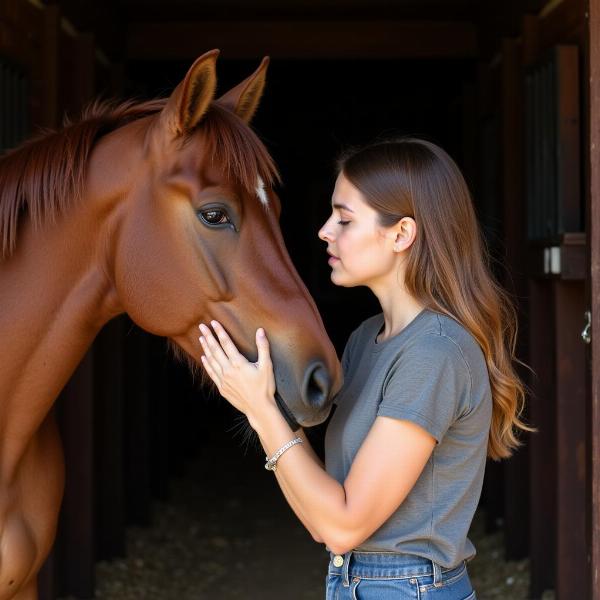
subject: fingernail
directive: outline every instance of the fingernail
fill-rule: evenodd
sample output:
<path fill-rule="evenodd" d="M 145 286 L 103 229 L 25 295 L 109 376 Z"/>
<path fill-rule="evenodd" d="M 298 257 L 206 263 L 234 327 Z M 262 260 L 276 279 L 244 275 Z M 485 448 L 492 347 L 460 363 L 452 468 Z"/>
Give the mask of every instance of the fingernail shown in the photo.
<path fill-rule="evenodd" d="M 259 337 L 264 337 L 265 335 L 264 329 L 260 328 L 259 327 L 258 332 Z"/>
<path fill-rule="evenodd" d="M 212 319 L 211 324 L 214 327 L 219 325 L 219 323 L 217 321 L 213 320 Z"/>

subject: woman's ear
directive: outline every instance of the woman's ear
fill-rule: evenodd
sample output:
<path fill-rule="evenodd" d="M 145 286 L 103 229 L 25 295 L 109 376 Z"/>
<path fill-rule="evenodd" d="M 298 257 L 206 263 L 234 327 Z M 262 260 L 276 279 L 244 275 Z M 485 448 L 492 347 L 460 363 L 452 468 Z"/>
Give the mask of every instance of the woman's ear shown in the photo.
<path fill-rule="evenodd" d="M 393 248 L 394 252 L 401 252 L 406 250 L 413 244 L 417 231 L 416 221 L 411 217 L 403 217 L 400 221 L 390 228 L 392 232 L 390 236 L 393 240 Z"/>

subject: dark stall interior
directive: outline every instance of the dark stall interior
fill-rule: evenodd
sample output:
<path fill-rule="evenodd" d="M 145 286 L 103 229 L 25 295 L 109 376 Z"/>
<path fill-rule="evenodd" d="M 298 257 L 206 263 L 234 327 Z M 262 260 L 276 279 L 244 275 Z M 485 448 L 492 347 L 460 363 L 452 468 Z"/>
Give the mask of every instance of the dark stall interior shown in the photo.
<path fill-rule="evenodd" d="M 337 158 L 344 149 L 383 137 L 415 134 L 438 143 L 458 162 L 470 187 L 496 275 L 519 304 L 520 333 L 517 354 L 538 373 L 521 372 L 532 393 L 528 416 L 542 431 L 507 462 L 488 462 L 478 519 L 484 535 L 500 540 L 495 558 L 525 568 L 528 598 L 585 597 L 584 551 L 577 543 L 585 534 L 585 476 L 580 467 L 585 447 L 585 355 L 578 341 L 580 314 L 585 307 L 585 173 L 579 154 L 585 153 L 585 2 L 581 0 L 506 2 L 467 0 L 350 0 L 304 1 L 176 0 L 44 1 L 10 0 L 0 8 L 0 35 L 4 22 L 21 34 L 0 39 L 3 73 L 19 78 L 27 109 L 19 115 L 19 127 L 0 136 L 3 150 L 11 147 L 40 126 L 57 127 L 65 114 L 76 115 L 92 98 L 152 98 L 169 94 L 198 55 L 218 46 L 218 93 L 224 92 L 254 71 L 265 54 L 271 55 L 265 92 L 252 125 L 281 169 L 281 227 L 291 259 L 315 300 L 339 356 L 351 331 L 379 307 L 366 289 L 337 289 L 330 281 L 325 246 L 316 233 L 329 214 Z M 284 590 L 289 598 L 315 598 L 302 582 L 311 578 L 321 584 L 324 555 L 290 513 L 271 475 L 263 470 L 263 454 L 235 409 L 200 385 L 168 351 L 166 341 L 143 332 L 125 315 L 105 326 L 56 403 L 66 456 L 67 481 L 56 544 L 39 577 L 41 599 L 94 597 L 112 566 L 148 577 L 148 591 L 136 597 L 158 598 L 169 582 L 154 582 L 149 573 L 166 578 L 161 566 L 135 565 L 135 544 L 152 544 L 180 554 L 181 569 L 173 574 L 174 597 L 272 597 L 256 589 Z M 531 87 L 552 64 L 557 101 L 548 102 Z M 540 158 L 556 143 L 556 182 L 537 188 L 537 181 L 549 181 Z M 320 452 L 326 423 L 308 432 Z M 551 265 L 552 248 L 562 249 L 562 268 Z M 248 569 L 256 588 L 243 590 Z M 565 190 L 545 200 L 553 183 Z M 110 598 L 129 598 L 123 590 L 112 589 Z M 190 539 L 201 540 L 197 554 Z M 217 565 L 216 555 L 233 570 Z M 571 524 L 564 514 L 578 515 Z"/>

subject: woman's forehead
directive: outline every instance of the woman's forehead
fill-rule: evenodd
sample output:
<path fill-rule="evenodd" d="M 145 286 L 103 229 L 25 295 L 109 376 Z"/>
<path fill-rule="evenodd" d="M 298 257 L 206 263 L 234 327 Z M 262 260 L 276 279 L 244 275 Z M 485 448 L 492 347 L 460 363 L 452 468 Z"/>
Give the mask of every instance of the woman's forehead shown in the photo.
<path fill-rule="evenodd" d="M 351 212 L 363 212 L 370 208 L 365 201 L 363 195 L 341 172 L 336 181 L 335 187 L 332 196 L 332 207 L 340 209 L 345 209 Z"/>

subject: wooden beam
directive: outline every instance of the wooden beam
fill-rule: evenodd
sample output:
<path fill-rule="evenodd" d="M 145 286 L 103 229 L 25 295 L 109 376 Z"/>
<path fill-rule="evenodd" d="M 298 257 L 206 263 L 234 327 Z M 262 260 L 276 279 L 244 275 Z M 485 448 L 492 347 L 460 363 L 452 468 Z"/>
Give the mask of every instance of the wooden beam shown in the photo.
<path fill-rule="evenodd" d="M 262 55 L 283 59 L 364 59 L 472 58 L 477 55 L 477 32 L 474 24 L 465 22 L 391 21 L 319 21 L 263 21 L 257 22 L 200 21 L 196 22 L 148 23 L 132 23 L 128 31 L 127 54 L 129 59 L 161 60 L 191 59 L 212 48 L 220 48 L 227 59 L 253 59 Z"/>
<path fill-rule="evenodd" d="M 148 396 L 149 392 L 149 373 L 148 356 L 149 334 L 127 323 L 124 347 L 124 376 L 123 380 L 124 410 L 124 419 L 123 426 L 125 433 L 124 458 L 125 496 L 125 509 L 128 523 L 144 526 L 151 525 L 151 494 L 149 408 Z"/>
<path fill-rule="evenodd" d="M 153 496 L 164 502 L 168 499 L 169 487 L 169 429 L 168 425 L 169 417 L 168 366 L 167 347 L 164 338 L 153 336 L 148 339 L 149 388 L 148 392 L 149 414 L 149 447 L 151 468 L 150 473 L 150 483 Z"/>
<path fill-rule="evenodd" d="M 523 103 L 521 51 L 518 43 L 512 39 L 503 39 L 502 44 L 502 96 L 501 130 L 502 140 L 502 195 L 504 242 L 508 271 L 504 284 L 518 300 L 517 307 L 521 334 L 518 339 L 517 353 L 520 360 L 528 362 L 528 351 L 526 338 L 528 306 L 527 294 L 528 288 L 527 275 L 522 258 L 526 253 L 526 221 L 523 217 L 523 208 L 525 201 L 523 190 Z M 505 532 L 505 557 L 511 560 L 522 559 L 528 555 L 529 549 L 529 458 L 530 435 L 524 437 L 524 446 L 508 461 L 504 462 Z M 521 370 L 520 375 L 526 379 L 525 371 Z"/>
<path fill-rule="evenodd" d="M 585 35 L 585 10 L 586 0 L 564 0 L 561 2 L 557 3 L 554 9 L 547 12 L 543 11 L 539 14 L 540 34 L 540 40 L 542 47 L 549 47 L 556 44 L 563 44 L 570 43 L 577 44 L 583 42 Z"/>
<path fill-rule="evenodd" d="M 530 319 L 529 323 L 530 345 L 529 363 L 534 373 L 529 384 L 532 392 L 529 405 L 531 422 L 539 431 L 530 437 L 530 534 L 530 588 L 528 598 L 540 598 L 545 590 L 554 588 L 556 579 L 556 497 L 557 475 L 555 362 L 556 320 L 554 281 L 531 279 L 529 285 Z"/>
<path fill-rule="evenodd" d="M 584 282 L 559 282 L 553 285 L 555 309 L 554 315 L 556 338 L 555 357 L 556 375 L 556 439 L 557 457 L 556 470 L 556 577 L 555 588 L 556 598 L 586 598 L 587 583 L 585 579 L 586 565 L 586 547 L 581 543 L 585 536 L 585 431 L 586 427 L 585 404 L 586 393 L 585 376 L 585 346 L 580 336 L 585 308 Z"/>
<path fill-rule="evenodd" d="M 557 102 L 557 131 L 559 150 L 558 173 L 557 173 L 559 212 L 559 231 L 568 232 L 581 231 L 581 226 L 580 157 L 581 130 L 579 109 L 580 105 L 579 60 L 579 49 L 575 46 L 559 46 L 555 48 L 556 56 Z"/>
<path fill-rule="evenodd" d="M 94 98 L 96 90 L 95 81 L 95 71 L 96 67 L 94 38 L 92 34 L 85 33 L 72 36 L 67 34 L 63 35 L 61 40 L 59 74 L 59 112 L 62 122 L 62 114 L 66 112 L 71 116 L 78 116 L 81 112 L 82 108 Z"/>
<path fill-rule="evenodd" d="M 591 391 L 587 417 L 589 439 L 587 456 L 588 480 L 587 493 L 588 541 L 590 573 L 589 580 L 590 587 L 589 600 L 600 600 L 600 0 L 589 0 L 588 13 L 588 30 L 587 35 L 589 98 L 589 161 L 588 165 L 589 171 L 590 194 L 588 203 L 591 275 L 590 290 L 592 321 L 591 358 Z"/>
<path fill-rule="evenodd" d="M 94 522 L 93 505 L 94 483 L 93 446 L 93 402 L 94 398 L 93 381 L 94 349 L 90 348 L 60 395 L 60 421 L 66 467 L 66 481 L 60 521 L 62 551 L 60 569 L 62 577 L 61 596 L 71 594 L 78 598 L 89 598 L 93 596 L 94 586 Z"/>
<path fill-rule="evenodd" d="M 58 5 L 50 4 L 44 10 L 44 33 L 42 58 L 41 62 L 43 62 L 42 73 L 44 89 L 44 100 L 42 104 L 43 124 L 45 127 L 54 128 L 58 125 L 58 78 L 60 23 L 60 13 Z"/>
<path fill-rule="evenodd" d="M 124 460 L 123 453 L 125 438 L 123 423 L 124 404 L 123 363 L 123 349 L 125 338 L 125 318 L 121 316 L 107 323 L 94 342 L 95 362 L 94 444 L 95 454 L 95 501 L 96 559 L 106 560 L 125 555 L 125 511 Z"/>
<path fill-rule="evenodd" d="M 16 0 L 7 0 L 0 2 L 0 51 L 2 58 L 11 61 L 26 73 L 29 99 L 29 123 L 35 125 L 46 125 L 44 104 L 46 91 L 46 81 L 43 71 L 43 56 L 46 49 L 44 42 L 45 38 L 46 23 L 43 10 L 29 3 Z M 9 114 L 4 111 L 4 119 Z"/>
<path fill-rule="evenodd" d="M 482 10 L 491 10 L 495 5 L 500 4 L 500 10 L 505 7 L 500 3 L 494 2 L 492 6 L 474 7 L 473 0 L 405 0 L 390 2 L 390 0 L 286 0 L 261 0 L 254 2 L 243 0 L 204 0 L 197 2 L 186 0 L 175 0 L 169 3 L 152 0 L 126 0 L 121 9 L 121 13 L 128 21 L 167 22 L 175 18 L 180 21 L 220 20 L 241 21 L 269 19 L 282 21 L 313 20 L 368 20 L 375 13 L 380 20 L 419 20 L 430 19 L 451 21 L 473 19 Z M 491 0 L 484 0 L 481 4 L 492 5 Z M 526 0 L 529 10 L 531 10 L 531 0 Z M 534 0 L 537 5 L 546 0 Z M 71 4 L 81 0 L 69 0 Z"/>

